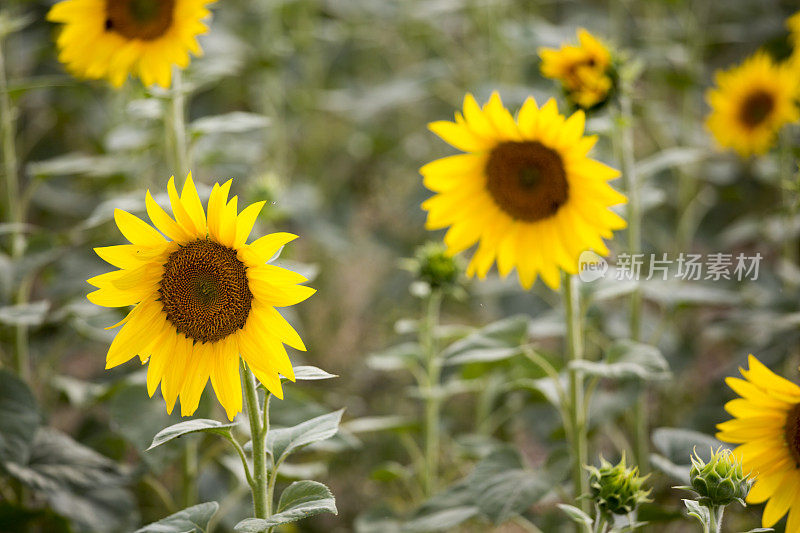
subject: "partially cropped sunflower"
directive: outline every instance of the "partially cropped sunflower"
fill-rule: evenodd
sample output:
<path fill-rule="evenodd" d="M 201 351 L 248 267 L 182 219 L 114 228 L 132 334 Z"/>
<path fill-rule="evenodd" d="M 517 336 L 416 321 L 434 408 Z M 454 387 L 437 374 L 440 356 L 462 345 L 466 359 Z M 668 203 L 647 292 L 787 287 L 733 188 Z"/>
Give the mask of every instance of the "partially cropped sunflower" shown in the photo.
<path fill-rule="evenodd" d="M 716 74 L 717 87 L 707 92 L 707 99 L 712 109 L 706 124 L 721 147 L 734 149 L 743 157 L 765 153 L 772 145 L 779 130 L 787 123 L 797 121 L 800 116 L 795 100 L 798 79 L 788 64 L 777 64 L 765 53 L 759 52 L 745 61 L 742 65 Z"/>
<path fill-rule="evenodd" d="M 146 197 L 147 212 L 156 229 L 134 215 L 119 209 L 115 210 L 115 220 L 121 232 L 131 244 L 94 248 L 100 257 L 119 269 L 87 280 L 98 289 L 87 296 L 95 304 L 110 307 L 136 306 L 117 326 L 122 325 L 111 345 L 106 358 L 106 368 L 116 367 L 139 355 L 142 364 L 147 363 L 147 392 L 152 396 L 159 384 L 169 413 L 179 395 L 183 417 L 194 413 L 209 377 L 220 402 L 231 420 L 242 408 L 242 393 L 239 370 L 240 355 L 262 384 L 277 397 L 282 398 L 280 374 L 294 381 L 294 372 L 283 344 L 305 351 L 304 344 L 297 333 L 275 308 L 295 305 L 313 295 L 314 289 L 298 284 L 308 280 L 297 273 L 268 264 L 284 245 L 297 237 L 287 233 L 269 234 L 247 244 L 247 239 L 264 202 L 255 203 L 237 213 L 237 197 L 228 200 L 231 181 L 213 186 L 206 216 L 190 173 L 179 197 L 173 179 L 169 180 L 168 191 L 173 217 L 163 210 L 148 191 Z"/>
<path fill-rule="evenodd" d="M 173 64 L 183 69 L 190 63 L 189 53 L 201 56 L 201 50 L 196 38 L 208 30 L 203 20 L 211 15 L 206 6 L 215 0 L 63 0 L 53 6 L 47 16 L 48 20 L 64 24 L 58 37 L 59 58 L 74 75 L 91 79 L 107 79 L 115 87 L 121 86 L 129 74 L 139 76 L 145 85 L 157 84 L 167 89 L 171 83 L 171 71 Z"/>
<path fill-rule="evenodd" d="M 800 532 L 800 386 L 773 373 L 755 357 L 749 355 L 749 370 L 739 369 L 744 378 L 727 378 L 726 383 L 741 397 L 727 403 L 724 408 L 736 418 L 718 425 L 719 432 L 717 436 L 720 440 L 740 445 L 733 451 L 743 462 L 744 471 L 757 476 L 755 484 L 747 497 L 747 502 L 755 504 L 767 502 L 762 518 L 763 527 L 771 527 L 788 512 L 787 532 Z"/>
<path fill-rule="evenodd" d="M 604 255 L 609 254 L 602 238 L 611 238 L 613 230 L 624 228 L 627 223 L 609 208 L 627 201 L 625 196 L 614 190 L 607 182 L 619 176 L 620 172 L 586 156 L 597 140 L 596 136 L 584 137 L 585 114 L 580 110 L 568 118 L 559 114 L 556 103 L 552 98 L 540 109 L 532 97 L 527 99 L 515 120 L 502 103 L 498 94 L 494 93 L 482 109 L 470 93 L 465 96 L 462 113 L 456 112 L 455 122 L 439 121 L 429 124 L 429 128 L 446 142 L 467 153 L 438 159 L 421 168 L 425 186 L 436 194 L 421 205 L 428 213 L 426 227 L 432 230 L 449 227 L 444 240 L 451 256 L 480 243 L 468 266 L 468 274 L 484 278 L 496 259 L 500 275 L 505 276 L 516 266 L 522 287 L 531 288 L 538 275 L 554 290 L 560 285 L 559 268 L 571 274 L 577 272 L 579 255 L 588 248 Z"/>
<path fill-rule="evenodd" d="M 580 108 L 589 109 L 605 102 L 614 85 L 611 66 L 611 54 L 606 46 L 585 29 L 578 29 L 577 34 L 579 45 L 563 45 L 560 49 L 540 48 L 539 53 L 542 60 L 541 67 L 542 76 L 560 81 L 569 100 Z"/>

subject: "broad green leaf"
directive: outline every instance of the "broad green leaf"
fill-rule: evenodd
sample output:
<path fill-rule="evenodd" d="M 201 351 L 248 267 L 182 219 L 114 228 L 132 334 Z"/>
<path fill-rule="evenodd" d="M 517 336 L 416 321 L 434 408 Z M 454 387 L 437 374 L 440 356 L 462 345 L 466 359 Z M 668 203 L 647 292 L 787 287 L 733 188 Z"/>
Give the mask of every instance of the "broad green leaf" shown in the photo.
<path fill-rule="evenodd" d="M 597 362 L 583 360 L 571 362 L 570 367 L 581 371 L 585 374 L 610 379 L 638 379 L 648 381 L 663 380 L 668 379 L 671 375 L 668 363 L 661 353 L 659 349 L 653 346 L 628 340 L 623 340 L 617 342 L 608 349 L 604 360 Z"/>
<path fill-rule="evenodd" d="M 419 361 L 421 356 L 421 348 L 419 344 L 414 342 L 407 342 L 389 348 L 380 352 L 369 355 L 366 360 L 366 365 L 375 370 L 384 371 L 406 370 Z"/>
<path fill-rule="evenodd" d="M 567 514 L 572 521 L 585 527 L 587 532 L 592 532 L 593 519 L 583 511 L 580 509 L 571 505 L 563 504 L 557 504 L 557 507 Z"/>
<path fill-rule="evenodd" d="M 708 459 L 711 450 L 723 446 L 721 442 L 710 436 L 692 430 L 677 428 L 657 428 L 652 433 L 652 439 L 653 443 L 660 454 L 651 454 L 651 461 L 654 466 L 677 481 L 689 485 L 689 472 L 691 464 L 690 455 L 696 451 L 702 457 Z"/>
<path fill-rule="evenodd" d="M 471 506 L 464 506 L 441 510 L 407 521 L 402 527 L 401 531 L 405 533 L 421 533 L 442 531 L 446 531 L 459 525 L 473 517 L 479 514 L 479 508 Z"/>
<path fill-rule="evenodd" d="M 412 531 L 435 531 L 434 525 L 456 517 L 448 512 L 456 507 L 466 513 L 455 525 L 475 515 L 479 515 L 497 525 L 502 523 L 523 512 L 534 503 L 538 501 L 552 489 L 554 482 L 547 473 L 526 468 L 518 451 L 510 447 L 502 447 L 493 452 L 475 466 L 473 471 L 459 482 L 428 500 L 407 523 L 419 528 Z"/>
<path fill-rule="evenodd" d="M 342 428 L 354 434 L 384 431 L 408 428 L 416 423 L 408 418 L 396 415 L 385 416 L 365 417 L 350 420 L 342 425 Z"/>
<path fill-rule="evenodd" d="M 509 358 L 519 353 L 519 345 L 526 343 L 529 321 L 529 317 L 522 315 L 516 315 L 490 324 L 461 339 L 454 342 L 441 353 L 447 365 L 477 362 L 491 362 Z"/>
<path fill-rule="evenodd" d="M 53 510 L 91 531 L 106 531 L 131 530 L 133 524 L 137 521 L 134 498 L 126 487 L 129 483 L 129 479 L 115 462 L 74 440 L 67 435 L 51 428 L 40 427 L 36 433 L 28 462 L 24 465 L 6 463 L 6 470 L 41 499 L 46 501 Z"/>
<path fill-rule="evenodd" d="M 151 450 L 165 443 L 188 434 L 199 432 L 206 432 L 221 435 L 226 435 L 230 434 L 230 428 L 236 426 L 237 422 L 229 423 L 222 423 L 215 420 L 207 419 L 194 419 L 176 424 L 168 427 L 156 434 L 150 446 L 147 450 Z"/>
<path fill-rule="evenodd" d="M 241 133 L 266 128 L 270 122 L 269 118 L 258 114 L 242 112 L 233 112 L 220 115 L 203 117 L 196 120 L 189 125 L 189 130 L 192 135 L 202 135 L 222 133 Z"/>
<path fill-rule="evenodd" d="M 278 506 L 278 512 L 266 519 L 260 519 L 252 518 L 241 521 L 234 527 L 235 531 L 243 533 L 256 533 L 265 531 L 267 528 L 300 520 L 319 514 L 326 513 L 338 514 L 334 498 L 329 489 L 324 485 L 315 481 L 304 480 L 294 482 L 287 487 L 281 495 Z"/>
<path fill-rule="evenodd" d="M 267 449 L 272 455 L 276 463 L 281 463 L 292 452 L 304 446 L 331 438 L 337 433 L 344 409 L 313 418 L 292 427 L 273 429 L 269 431 L 267 439 Z"/>
<path fill-rule="evenodd" d="M 652 431 L 652 441 L 656 448 L 668 459 L 678 464 L 691 464 L 690 455 L 696 450 L 699 455 L 707 458 L 711 449 L 715 450 L 724 444 L 707 434 L 683 428 L 658 428 Z"/>
<path fill-rule="evenodd" d="M 8 370 L 0 369 L 0 463 L 12 462 L 22 465 L 27 463 L 36 431 L 40 423 L 40 418 L 35 397 L 27 385 Z"/>
<path fill-rule="evenodd" d="M 356 533 L 400 533 L 401 529 L 401 523 L 392 510 L 387 507 L 376 507 L 363 512 L 354 520 L 354 528 Z"/>
<path fill-rule="evenodd" d="M 167 517 L 137 530 L 136 533 L 202 533 L 206 531 L 210 520 L 215 515 L 218 510 L 219 506 L 217 502 L 207 502 L 184 509 Z"/>
<path fill-rule="evenodd" d="M 38 301 L 36 302 L 0 307 L 0 323 L 12 326 L 38 326 L 43 323 L 50 307 L 50 303 L 46 301 Z"/>
<path fill-rule="evenodd" d="M 697 162 L 707 156 L 707 150 L 698 148 L 678 147 L 673 147 L 659 151 L 645 159 L 641 160 L 636 166 L 636 171 L 640 180 L 668 169 L 682 166 Z"/>
<path fill-rule="evenodd" d="M 312 366 L 298 366 L 293 368 L 296 380 L 321 380 L 335 378 L 339 376 L 331 374 L 319 368 Z"/>

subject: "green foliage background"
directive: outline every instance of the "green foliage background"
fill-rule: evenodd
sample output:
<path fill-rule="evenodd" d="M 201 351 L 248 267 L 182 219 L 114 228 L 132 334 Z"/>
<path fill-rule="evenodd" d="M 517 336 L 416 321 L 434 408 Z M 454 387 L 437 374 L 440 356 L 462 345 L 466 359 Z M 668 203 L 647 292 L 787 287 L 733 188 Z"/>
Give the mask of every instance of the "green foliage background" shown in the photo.
<path fill-rule="evenodd" d="M 293 354 L 295 364 L 312 364 L 339 375 L 339 379 L 287 385 L 287 400 L 273 403 L 274 424 L 289 425 L 345 406 L 345 421 L 338 436 L 310 449 L 294 467 L 297 476 L 324 480 L 336 497 L 339 515 L 296 523 L 295 531 L 391 531 L 398 523 L 427 517 L 412 489 L 408 441 L 418 435 L 420 416 L 407 373 L 380 370 L 403 367 L 402 354 L 374 354 L 414 337 L 411 320 L 421 316 L 421 301 L 408 292 L 412 276 L 398 266 L 429 238 L 419 203 L 428 197 L 417 170 L 424 162 L 454 152 L 424 128 L 428 121 L 450 118 L 467 91 L 484 101 L 495 88 L 514 109 L 531 93 L 540 102 L 560 94 L 553 83 L 538 76 L 537 48 L 573 39 L 576 27 L 586 27 L 641 61 L 643 70 L 633 93 L 637 163 L 642 186 L 645 251 L 656 253 L 760 253 L 764 256 L 758 281 L 645 282 L 644 339 L 659 347 L 673 374 L 648 385 L 650 426 L 684 428 L 713 436 L 715 424 L 729 418 L 721 407 L 733 394 L 722 384 L 752 352 L 773 369 L 794 379 L 800 359 L 797 182 L 776 153 L 747 163 L 715 150 L 701 122 L 707 110 L 703 97 L 715 69 L 737 63 L 763 45 L 780 58 L 789 52 L 783 20 L 798 7 L 790 0 L 515 1 L 511 0 L 222 0 L 216 3 L 209 34 L 200 39 L 205 55 L 193 61 L 184 78 L 192 88 L 188 109 L 193 174 L 202 185 L 234 176 L 234 193 L 247 202 L 269 199 L 256 232 L 291 231 L 302 237 L 284 250 L 283 263 L 311 274 L 318 294 L 289 312 L 310 350 Z M 133 362 L 106 372 L 103 359 L 120 313 L 89 304 L 87 278 L 108 270 L 91 248 L 121 242 L 111 217 L 115 207 L 142 211 L 145 187 L 161 193 L 169 176 L 163 121 L 166 97 L 131 80 L 122 90 L 69 77 L 56 60 L 53 25 L 44 21 L 49 2 L 6 0 L 2 9 L 28 22 L 3 41 L 11 95 L 18 110 L 16 126 L 28 245 L 23 258 L 12 259 L 9 225 L 0 225 L 0 338 L 3 364 L 11 367 L 19 325 L 30 335 L 31 383 L 44 425 L 33 449 L 38 459 L 64 468 L 46 501 L 29 496 L 20 507 L 11 496 L 18 488 L 9 476 L 0 477 L 0 531 L 129 531 L 191 504 L 215 500 L 222 506 L 216 529 L 224 532 L 250 513 L 248 495 L 233 457 L 213 437 L 192 437 L 199 458 L 198 495 L 183 494 L 180 445 L 145 452 L 155 434 L 179 417 L 167 417 L 161 400 L 147 398 L 142 369 Z M 544 376 L 513 347 L 528 342 L 560 368 L 563 327 L 558 296 L 539 283 L 530 293 L 493 276 L 486 282 L 468 282 L 463 298 L 445 300 L 442 338 L 453 341 L 493 321 L 522 314 L 520 330 L 506 324 L 494 348 L 511 350 L 491 361 L 481 359 L 446 367 L 443 477 L 446 485 L 465 478 L 488 452 L 508 445 L 520 455 L 500 456 L 501 471 L 563 473 L 565 449 L 559 418 L 536 380 Z M 630 447 L 628 421 L 637 386 L 634 382 L 602 380 L 591 405 L 593 452 L 613 456 Z M 595 361 L 627 333 L 625 295 L 631 289 L 613 281 L 583 286 L 588 299 L 587 353 Z M 673 478 L 658 469 L 651 478 L 655 502 L 641 511 L 655 531 L 688 531 Z M 533 483 L 527 488 L 539 503 L 520 509 L 544 531 L 560 531 L 568 522 L 555 506 L 560 496 Z M 594 157 L 620 168 L 611 140 L 616 118 L 608 108 L 591 117 L 587 129 L 602 136 Z M 524 531 L 507 516 L 484 510 L 455 528 L 464 531 Z M 679 442 L 655 431 L 655 452 L 683 466 L 690 462 Z M 734 511 L 728 527 L 756 528 L 760 515 L 758 507 Z M 209 386 L 198 416 L 223 419 Z M 610 244 L 614 252 L 624 251 L 624 231 Z M 459 509 L 441 498 L 430 508 Z M 797 157 L 797 130 L 787 141 Z M 21 289 L 29 305 L 17 308 Z M 76 479 L 89 471 L 97 478 Z"/>

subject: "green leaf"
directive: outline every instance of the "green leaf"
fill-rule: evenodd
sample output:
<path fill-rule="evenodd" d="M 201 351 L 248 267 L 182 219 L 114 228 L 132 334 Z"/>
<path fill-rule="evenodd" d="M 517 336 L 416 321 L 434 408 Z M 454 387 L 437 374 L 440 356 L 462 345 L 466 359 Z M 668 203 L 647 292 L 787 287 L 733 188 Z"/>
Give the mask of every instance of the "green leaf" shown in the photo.
<path fill-rule="evenodd" d="M 324 380 L 338 377 L 338 375 L 331 374 L 317 367 L 311 366 L 297 366 L 293 368 L 296 380 Z"/>
<path fill-rule="evenodd" d="M 207 419 L 195 419 L 175 424 L 165 428 L 154 436 L 151 446 L 146 450 L 151 450 L 165 443 L 188 434 L 199 432 L 204 432 L 222 435 L 230 435 L 230 429 L 238 424 L 236 422 L 230 423 L 222 423 L 215 420 Z"/>
<path fill-rule="evenodd" d="M 592 531 L 593 521 L 590 516 L 580 509 L 571 505 L 563 504 L 557 504 L 557 507 L 567 514 L 572 521 L 582 525 L 590 532 Z"/>
<path fill-rule="evenodd" d="M 588 375 L 612 379 L 637 379 L 647 381 L 652 381 L 669 379 L 671 375 L 668 363 L 661 353 L 659 349 L 653 346 L 629 340 L 622 340 L 613 344 L 609 349 L 604 360 L 597 362 L 583 360 L 570 362 L 570 368 L 577 369 Z"/>
<path fill-rule="evenodd" d="M 687 509 L 687 514 L 690 516 L 695 518 L 705 525 L 710 525 L 711 521 L 710 513 L 708 508 L 699 504 L 697 501 L 688 499 L 682 499 L 683 502 Z"/>
<path fill-rule="evenodd" d="M 318 514 L 327 513 L 338 514 L 333 495 L 325 485 L 312 480 L 304 480 L 291 483 L 281 495 L 278 506 L 278 512 L 267 519 L 248 518 L 238 523 L 235 527 L 235 531 L 243 533 L 255 533 L 262 532 L 271 527 L 304 519 Z"/>
<path fill-rule="evenodd" d="M 281 463 L 290 453 L 304 446 L 331 438 L 337 433 L 344 409 L 316 417 L 292 427 L 286 428 L 271 429 L 268 434 L 267 441 L 267 449 L 272 455 L 276 463 Z"/>
<path fill-rule="evenodd" d="M 673 147 L 659 151 L 645 159 L 641 160 L 636 166 L 636 171 L 640 180 L 668 169 L 683 166 L 697 162 L 707 156 L 707 150 L 698 148 L 678 147 Z"/>
<path fill-rule="evenodd" d="M 367 366 L 375 370 L 384 371 L 388 371 L 407 370 L 420 360 L 421 348 L 419 344 L 414 342 L 407 342 L 389 348 L 380 352 L 369 355 L 366 360 Z"/>
<path fill-rule="evenodd" d="M 463 506 L 449 509 L 445 509 L 410 520 L 403 525 L 401 531 L 405 533 L 422 533 L 448 530 L 462 523 L 479 514 L 479 508 L 471 506 Z"/>
<path fill-rule="evenodd" d="M 232 112 L 220 115 L 203 117 L 196 120 L 189 126 L 190 133 L 195 136 L 222 133 L 241 133 L 266 128 L 270 122 L 269 118 L 258 114 L 242 112 Z"/>
<path fill-rule="evenodd" d="M 139 529 L 134 533 L 201 533 L 205 532 L 211 519 L 216 513 L 219 507 L 218 502 L 206 502 L 182 510 L 165 518 Z"/>
<path fill-rule="evenodd" d="M 67 435 L 54 429 L 40 427 L 36 433 L 28 462 L 24 465 L 6 463 L 6 470 L 40 498 L 46 500 L 53 510 L 92 531 L 130 530 L 132 523 L 137 520 L 135 502 L 131 493 L 125 488 L 129 480 L 116 463 L 95 451 L 77 442 Z"/>
<path fill-rule="evenodd" d="M 447 365 L 498 361 L 512 357 L 520 353 L 519 346 L 526 342 L 529 322 L 529 317 L 524 315 L 516 315 L 490 324 L 467 336 L 453 343 L 442 352 L 442 357 Z"/>
<path fill-rule="evenodd" d="M 38 301 L 36 302 L 0 307 L 0 323 L 13 326 L 38 326 L 43 323 L 50 307 L 50 303 L 46 301 Z"/>
<path fill-rule="evenodd" d="M 350 420 L 342 425 L 342 428 L 354 434 L 375 432 L 402 429 L 408 428 L 414 425 L 414 421 L 402 416 L 393 415 L 385 416 L 364 417 Z"/>
<path fill-rule="evenodd" d="M 709 435 L 691 430 L 678 428 L 657 428 L 652 433 L 652 442 L 661 454 L 650 454 L 653 465 L 679 482 L 689 485 L 690 456 L 695 450 L 702 458 L 710 456 L 710 450 L 718 448 L 724 444 Z"/>
<path fill-rule="evenodd" d="M 8 370 L 0 370 L 0 463 L 12 462 L 22 465 L 27 463 L 36 431 L 40 423 L 40 418 L 35 397 L 27 385 Z"/>
<path fill-rule="evenodd" d="M 466 514 L 455 525 L 477 514 L 498 525 L 521 513 L 548 493 L 554 484 L 550 476 L 542 471 L 536 471 L 526 468 L 518 451 L 507 445 L 496 450 L 479 462 L 471 473 L 459 482 L 430 499 L 420 508 L 406 525 L 411 524 L 415 528 L 422 524 L 419 529 L 409 529 L 415 531 L 437 531 L 433 526 L 448 519 L 456 519 L 448 512 L 457 507 Z M 442 526 L 443 530 L 453 526 Z M 476 512 L 468 512 L 472 508 Z"/>

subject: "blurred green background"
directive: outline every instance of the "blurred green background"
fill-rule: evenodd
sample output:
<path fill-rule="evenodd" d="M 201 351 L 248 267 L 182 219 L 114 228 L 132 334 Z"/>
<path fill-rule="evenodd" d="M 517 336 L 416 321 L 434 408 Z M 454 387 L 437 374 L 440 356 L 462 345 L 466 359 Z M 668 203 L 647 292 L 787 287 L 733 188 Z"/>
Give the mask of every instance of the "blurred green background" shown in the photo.
<path fill-rule="evenodd" d="M 561 96 L 555 84 L 540 77 L 537 48 L 574 40 L 575 29 L 583 26 L 642 63 L 643 73 L 634 86 L 635 143 L 644 212 L 643 237 L 647 253 L 760 253 L 764 256 L 758 281 L 645 282 L 644 338 L 660 347 L 674 375 L 649 387 L 651 426 L 686 428 L 713 435 L 714 425 L 728 418 L 721 406 L 734 396 L 722 383 L 752 351 L 777 372 L 797 377 L 799 300 L 797 189 L 774 154 L 747 163 L 715 150 L 702 122 L 707 109 L 703 96 L 716 69 L 737 63 L 763 45 L 779 58 L 789 54 L 784 19 L 799 7 L 794 0 L 614 0 L 608 1 L 414 0 L 223 0 L 214 4 L 210 32 L 201 38 L 204 56 L 194 60 L 185 75 L 193 173 L 202 185 L 234 177 L 233 192 L 248 202 L 269 199 L 255 232 L 291 231 L 302 238 L 286 247 L 281 262 L 311 275 L 318 294 L 289 312 L 310 350 L 292 358 L 339 375 L 339 379 L 286 386 L 287 400 L 272 405 L 276 425 L 346 406 L 344 431 L 295 465 L 299 476 L 313 476 L 331 486 L 341 514 L 297 523 L 297 531 L 392 531 L 374 517 L 411 512 L 418 503 L 403 487 L 408 450 L 404 443 L 419 433 L 419 404 L 407 393 L 412 381 L 404 372 L 385 372 L 369 356 L 403 341 L 422 303 L 408 291 L 413 277 L 399 265 L 419 244 L 442 236 L 426 232 L 420 203 L 428 196 L 417 170 L 422 164 L 454 151 L 425 129 L 428 121 L 451 118 L 467 91 L 483 101 L 496 89 L 513 110 L 530 94 L 540 101 Z M 46 502 L 30 498 L 31 519 L 8 502 L 0 504 L 0 523 L 10 531 L 129 531 L 181 508 L 180 447 L 144 453 L 154 434 L 170 421 L 160 400 L 146 398 L 142 369 L 133 362 L 107 373 L 103 360 L 120 312 L 95 307 L 86 300 L 87 278 L 108 270 L 91 249 L 121 242 L 111 217 L 115 207 L 142 212 L 145 187 L 162 193 L 170 173 L 165 155 L 164 94 L 130 80 L 121 90 L 69 77 L 56 60 L 53 25 L 44 21 L 50 2 L 4 0 L 2 10 L 28 21 L 2 43 L 11 95 L 18 109 L 17 136 L 28 245 L 23 258 L 12 261 L 8 226 L 0 226 L 0 303 L 11 307 L 22 289 L 31 305 L 24 319 L 0 306 L 2 362 L 10 365 L 20 323 L 28 329 L 33 367 L 30 380 L 46 423 L 112 460 L 107 467 L 111 492 L 64 487 Z M 446 443 L 445 480 L 454 481 L 469 473 L 487 443 L 513 443 L 533 469 L 557 463 L 564 452 L 559 419 L 540 392 L 507 384 L 542 376 L 521 356 L 448 368 L 446 378 L 453 387 L 444 405 Z M 524 313 L 524 336 L 555 361 L 560 360 L 559 296 L 538 283 L 530 293 L 492 275 L 487 282 L 468 281 L 463 298 L 446 300 L 442 318 L 454 337 L 495 320 Z M 215 528 L 224 532 L 249 513 L 249 503 L 221 443 L 197 437 L 201 466 L 198 500 L 228 503 Z M 636 386 L 601 382 L 592 407 L 593 452 L 612 457 L 631 447 L 626 424 Z M 610 280 L 583 286 L 588 299 L 587 352 L 595 358 L 615 339 L 627 337 L 625 295 L 630 288 Z M 656 502 L 643 511 L 656 531 L 693 531 L 696 525 L 680 520 L 680 494 L 669 488 L 680 483 L 658 470 L 651 479 Z M 592 156 L 620 168 L 611 138 L 616 118 L 612 105 L 592 116 L 586 129 L 602 137 Z M 545 531 L 567 528 L 550 495 L 525 513 Z M 525 531 L 518 525 L 473 521 L 455 527 L 464 531 Z M 758 509 L 737 510 L 728 527 L 747 529 L 758 526 Z M 200 415 L 223 419 L 208 388 Z M 614 252 L 624 250 L 624 231 L 609 244 Z"/>

